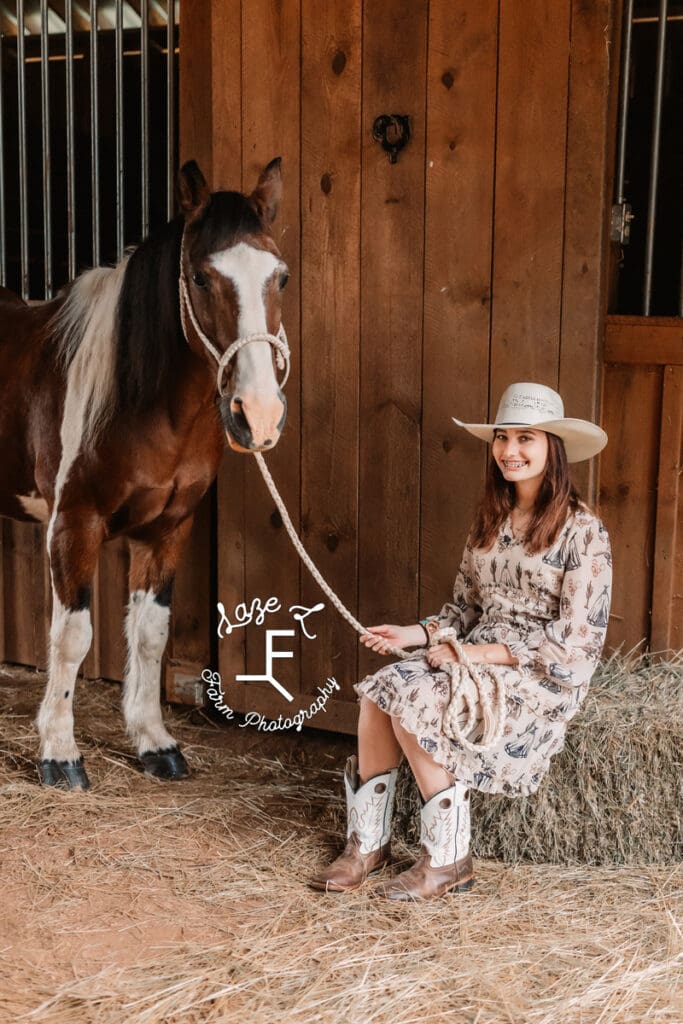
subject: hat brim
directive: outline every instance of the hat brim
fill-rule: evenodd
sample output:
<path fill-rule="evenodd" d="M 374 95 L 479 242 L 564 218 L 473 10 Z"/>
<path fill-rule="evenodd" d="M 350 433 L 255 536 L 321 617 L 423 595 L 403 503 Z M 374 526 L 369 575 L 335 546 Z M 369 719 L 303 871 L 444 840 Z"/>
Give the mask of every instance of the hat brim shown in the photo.
<path fill-rule="evenodd" d="M 594 457 L 606 446 L 608 439 L 606 432 L 600 427 L 588 421 L 571 418 L 566 418 L 530 424 L 519 423 L 497 424 L 469 424 L 452 417 L 454 422 L 474 436 L 491 444 L 495 429 L 503 429 L 507 426 L 521 429 L 540 430 L 557 435 L 563 440 L 568 462 L 575 463 Z"/>

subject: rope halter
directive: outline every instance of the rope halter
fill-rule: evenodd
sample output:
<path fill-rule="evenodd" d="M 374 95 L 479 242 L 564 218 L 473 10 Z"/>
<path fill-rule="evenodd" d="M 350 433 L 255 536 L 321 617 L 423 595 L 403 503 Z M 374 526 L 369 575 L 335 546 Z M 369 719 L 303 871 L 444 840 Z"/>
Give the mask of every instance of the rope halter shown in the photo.
<path fill-rule="evenodd" d="M 185 230 L 183 231 L 180 253 L 179 286 L 180 318 L 185 339 L 189 346 L 187 323 L 188 316 L 196 334 L 217 364 L 217 374 L 216 383 L 218 394 L 224 398 L 227 389 L 223 379 L 231 361 L 244 346 L 256 342 L 268 342 L 275 350 L 276 365 L 280 371 L 284 371 L 284 375 L 278 386 L 283 390 L 290 374 L 290 351 L 284 327 L 281 323 L 277 336 L 266 333 L 254 333 L 237 339 L 222 353 L 206 335 L 198 322 L 191 300 L 184 270 Z"/>

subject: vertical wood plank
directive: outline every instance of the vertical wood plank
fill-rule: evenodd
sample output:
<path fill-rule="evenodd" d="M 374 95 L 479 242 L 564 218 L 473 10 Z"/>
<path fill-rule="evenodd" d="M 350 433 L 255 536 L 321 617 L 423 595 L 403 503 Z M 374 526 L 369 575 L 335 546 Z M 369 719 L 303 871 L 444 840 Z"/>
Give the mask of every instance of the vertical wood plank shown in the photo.
<path fill-rule="evenodd" d="M 570 14 L 570 0 L 501 3 L 496 160 L 492 351 L 491 356 L 491 407 L 494 412 L 503 389 L 512 381 L 531 380 L 557 387 L 561 296 Z"/>
<path fill-rule="evenodd" d="M 427 165 L 425 242 L 422 485 L 420 607 L 424 615 L 438 610 L 448 596 L 476 506 L 486 453 L 484 446 L 452 424 L 451 416 L 479 423 L 488 406 L 489 351 L 498 4 L 492 0 L 477 6 L 463 0 L 431 0 L 427 86 Z"/>
<path fill-rule="evenodd" d="M 178 98 L 180 162 L 195 159 L 209 182 L 213 181 L 213 162 L 214 118 L 217 122 L 216 129 L 221 125 L 221 108 L 213 101 L 212 84 L 212 72 L 213 68 L 212 51 L 214 32 L 221 36 L 221 17 L 237 7 L 237 22 L 239 26 L 239 4 L 224 4 L 202 0 L 184 0 L 179 6 L 180 10 L 179 39 L 179 94 Z M 239 45 L 239 30 L 234 44 Z"/>
<path fill-rule="evenodd" d="M 666 366 L 663 371 L 663 389 L 655 535 L 651 645 L 652 651 L 680 650 L 683 645 L 683 488 L 680 483 L 683 464 L 683 366 Z"/>
<path fill-rule="evenodd" d="M 215 556 L 213 523 L 214 515 L 213 488 L 205 495 L 196 511 L 191 534 L 176 570 L 172 607 L 171 634 L 168 657 L 193 670 L 198 677 L 211 660 L 211 637 L 213 577 L 212 561 Z"/>
<path fill-rule="evenodd" d="M 359 566 L 359 609 L 362 622 L 415 622 L 418 608 L 421 383 L 422 365 L 426 70 L 428 4 L 423 0 L 389 7 L 377 0 L 366 0 L 364 7 L 363 52 L 363 112 L 361 262 L 362 288 L 361 300 Z M 384 113 L 410 115 L 412 138 L 394 165 L 372 136 L 374 118 Z M 360 657 L 359 676 L 383 662 L 363 650 Z"/>
<path fill-rule="evenodd" d="M 96 611 L 96 634 L 98 649 L 96 669 L 102 678 L 119 681 L 124 679 L 126 655 L 124 632 L 125 613 L 129 598 L 128 580 L 129 555 L 127 542 L 123 537 L 106 543 L 101 550 L 99 560 Z"/>
<path fill-rule="evenodd" d="M 267 463 L 297 529 L 300 525 L 300 395 L 297 383 L 300 370 L 300 28 L 300 0 L 245 0 L 242 6 L 242 177 L 244 191 L 251 192 L 262 169 L 276 156 L 282 157 L 284 200 L 272 230 L 291 271 L 291 284 L 284 294 L 283 316 L 291 351 L 292 374 L 287 389 L 288 419 L 276 449 L 267 455 Z M 246 598 L 276 596 L 283 609 L 270 619 L 270 628 L 292 628 L 288 607 L 300 602 L 300 564 L 254 461 L 245 456 L 245 560 Z M 300 655 L 298 638 L 286 638 L 275 646 L 295 651 L 292 660 L 277 662 L 277 679 L 294 695 L 300 691 Z M 253 704 L 252 694 L 259 690 L 271 697 L 282 712 L 291 709 L 269 684 L 249 683 L 225 688 L 237 707 Z M 246 631 L 248 673 L 264 673 L 264 628 L 253 627 Z M 223 647 L 234 640 L 234 636 L 222 643 Z"/>
<path fill-rule="evenodd" d="M 214 131 L 214 189 L 240 190 L 242 186 L 242 139 L 241 18 L 239 4 L 222 4 L 216 0 L 213 4 L 213 67 L 212 90 L 215 123 L 220 131 Z M 245 578 L 245 479 L 246 457 L 226 449 L 216 483 L 216 575 L 217 597 L 230 612 L 246 597 Z M 218 669 L 225 680 L 233 680 L 236 675 L 245 672 L 245 636 L 242 631 L 218 642 Z"/>
<path fill-rule="evenodd" d="M 610 199 L 607 188 L 611 168 L 608 164 L 609 143 L 607 130 L 610 100 L 611 55 L 618 53 L 617 41 L 613 36 L 614 0 L 598 0 L 588 5 L 574 0 L 572 8 L 570 77 L 568 101 L 567 156 L 562 274 L 561 339 L 559 369 L 559 386 L 568 415 L 594 420 L 598 417 L 600 363 L 599 358 L 604 320 L 603 293 L 608 235 L 605 211 Z M 573 467 L 573 476 L 578 487 L 591 501 L 594 495 L 595 459 Z"/>
<path fill-rule="evenodd" d="M 356 613 L 358 498 L 358 417 L 360 182 L 361 2 L 333 0 L 321 6 L 313 0 L 304 0 L 302 8 L 302 375 L 302 522 L 304 542 L 315 563 L 347 606 Z M 307 608 L 323 600 L 326 610 L 315 618 L 316 642 L 301 641 L 302 686 L 312 692 L 332 673 L 342 687 L 342 699 L 355 700 L 351 687 L 356 677 L 358 639 L 304 569 L 302 579 L 302 602 Z"/>
<path fill-rule="evenodd" d="M 600 464 L 600 509 L 612 543 L 614 566 L 614 588 L 607 642 L 612 649 L 622 644 L 629 648 L 650 635 L 650 614 L 653 572 L 656 495 L 659 451 L 662 369 L 657 367 L 607 364 L 604 371 L 603 402 L 603 423 L 613 442 Z"/>
<path fill-rule="evenodd" d="M 4 604 L 5 608 L 5 654 L 9 662 L 32 666 L 37 663 L 34 629 L 34 553 L 35 549 L 34 534 L 35 527 L 27 523 L 7 521 L 3 523 L 5 584 Z"/>

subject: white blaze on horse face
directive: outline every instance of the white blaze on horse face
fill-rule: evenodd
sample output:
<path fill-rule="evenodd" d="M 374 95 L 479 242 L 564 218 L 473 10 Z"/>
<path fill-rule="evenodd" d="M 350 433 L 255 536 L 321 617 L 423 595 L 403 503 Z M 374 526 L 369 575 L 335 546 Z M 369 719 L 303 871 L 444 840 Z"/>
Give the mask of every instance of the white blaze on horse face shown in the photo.
<path fill-rule="evenodd" d="M 285 265 L 272 253 L 241 242 L 230 248 L 213 254 L 210 261 L 213 267 L 232 282 L 238 301 L 237 334 L 241 338 L 254 334 L 268 333 L 266 306 L 265 302 L 266 286 L 278 269 L 285 271 Z M 244 413 L 249 423 L 255 443 L 258 447 L 265 439 L 276 440 L 278 435 L 277 427 L 284 411 L 273 366 L 271 345 L 265 341 L 251 343 L 240 350 L 236 359 L 235 394 L 242 399 Z"/>

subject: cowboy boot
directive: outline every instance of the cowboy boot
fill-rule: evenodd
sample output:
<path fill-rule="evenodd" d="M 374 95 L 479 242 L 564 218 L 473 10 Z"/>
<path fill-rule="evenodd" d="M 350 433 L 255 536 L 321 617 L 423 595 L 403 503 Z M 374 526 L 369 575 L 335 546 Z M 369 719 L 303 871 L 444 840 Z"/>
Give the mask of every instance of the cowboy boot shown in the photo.
<path fill-rule="evenodd" d="M 390 833 L 397 768 L 375 776 L 359 786 L 356 755 L 348 759 L 344 775 L 347 807 L 347 842 L 344 851 L 328 866 L 320 870 L 310 881 L 311 887 L 329 892 L 349 891 L 360 887 L 370 874 L 385 865 L 390 860 Z"/>
<path fill-rule="evenodd" d="M 468 789 L 463 783 L 457 783 L 438 793 L 425 803 L 421 811 L 421 853 L 415 864 L 392 880 L 382 884 L 374 890 L 375 894 L 392 900 L 411 901 L 439 897 L 454 888 L 458 893 L 468 891 L 473 886 L 473 868 L 470 850 L 470 810 Z"/>

